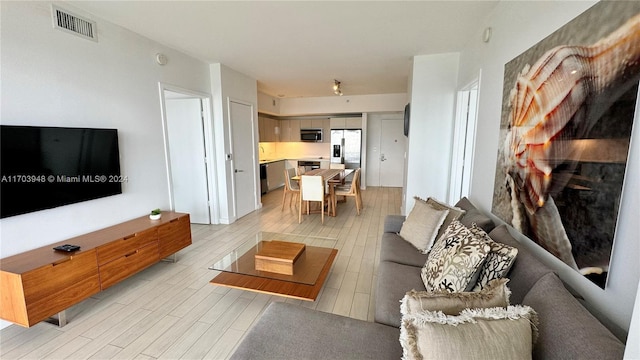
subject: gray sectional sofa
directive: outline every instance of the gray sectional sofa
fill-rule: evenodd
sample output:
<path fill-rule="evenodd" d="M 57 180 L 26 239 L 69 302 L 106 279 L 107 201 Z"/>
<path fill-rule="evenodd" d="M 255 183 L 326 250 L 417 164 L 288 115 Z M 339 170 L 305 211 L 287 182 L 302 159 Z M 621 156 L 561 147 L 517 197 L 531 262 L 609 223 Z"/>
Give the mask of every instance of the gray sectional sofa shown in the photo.
<path fill-rule="evenodd" d="M 401 316 L 400 311 L 400 301 L 408 290 L 425 290 L 419 271 L 426 261 L 427 255 L 421 254 L 410 244 L 397 235 L 404 220 L 404 216 L 387 216 L 382 239 L 375 298 L 375 322 L 368 322 L 313 310 L 281 302 L 271 304 L 241 342 L 231 359 L 394 359 L 402 357 L 402 349 L 399 342 Z M 565 287 L 554 271 L 543 264 L 512 237 L 504 224 L 494 228 L 493 222 L 474 207 L 467 199 L 463 198 L 455 205 L 466 210 L 466 215 L 459 221 L 468 226 L 475 223 L 486 231 L 494 241 L 517 247 L 519 251 L 515 262 L 508 275 L 512 304 L 523 304 L 531 306 L 539 315 L 538 339 L 533 349 L 533 359 L 623 359 L 624 344 L 592 315 L 580 303 Z"/>

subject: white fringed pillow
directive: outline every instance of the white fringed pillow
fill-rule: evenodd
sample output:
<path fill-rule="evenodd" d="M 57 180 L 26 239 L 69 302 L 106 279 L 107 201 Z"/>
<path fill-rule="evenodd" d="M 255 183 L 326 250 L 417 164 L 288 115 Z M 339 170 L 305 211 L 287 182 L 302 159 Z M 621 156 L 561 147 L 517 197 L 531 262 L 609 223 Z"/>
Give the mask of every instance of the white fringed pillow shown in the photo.
<path fill-rule="evenodd" d="M 430 249 L 436 238 L 438 231 L 445 220 L 449 212 L 448 210 L 437 210 L 430 206 L 425 202 L 419 198 L 415 198 L 414 206 L 404 222 L 400 231 L 399 235 L 423 253 L 427 253 Z"/>
<path fill-rule="evenodd" d="M 420 291 L 412 290 L 406 293 L 402 300 L 400 309 L 402 315 L 406 315 L 418 313 L 424 311 L 441 311 L 445 314 L 450 315 L 457 315 L 463 310 L 467 308 L 478 308 L 507 307 L 509 304 L 509 299 L 511 292 L 506 285 L 509 280 L 508 278 L 494 280 L 488 283 L 483 290 L 476 292 L 461 292 L 453 293 L 441 291 L 437 292 Z"/>
<path fill-rule="evenodd" d="M 441 312 L 426 311 L 403 316 L 400 332 L 400 342 L 403 349 L 403 359 L 463 359 L 467 360 L 480 359 L 508 360 L 517 359 L 531 359 L 533 346 L 537 338 L 537 330 L 538 318 L 536 312 L 529 306 L 516 305 L 505 308 L 466 309 L 456 316 L 446 315 Z"/>

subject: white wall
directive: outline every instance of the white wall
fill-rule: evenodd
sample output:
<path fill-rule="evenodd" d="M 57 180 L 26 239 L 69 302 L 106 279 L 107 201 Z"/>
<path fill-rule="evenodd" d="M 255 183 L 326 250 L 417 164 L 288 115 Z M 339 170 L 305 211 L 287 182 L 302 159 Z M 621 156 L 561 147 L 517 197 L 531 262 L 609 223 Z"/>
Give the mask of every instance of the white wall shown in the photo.
<path fill-rule="evenodd" d="M 259 111 L 265 113 L 269 114 L 276 115 L 280 113 L 280 99 L 264 93 L 258 91 L 258 107 Z"/>
<path fill-rule="evenodd" d="M 451 53 L 447 54 L 416 56 L 413 60 L 413 72 L 411 94 L 411 112 L 408 143 L 407 176 L 405 191 L 405 202 L 404 213 L 409 213 L 414 203 L 413 197 L 418 196 L 426 199 L 430 196 L 444 201 L 448 195 L 449 173 L 453 124 L 453 118 L 455 107 L 455 96 L 457 92 L 457 77 L 459 58 L 458 54 Z"/>
<path fill-rule="evenodd" d="M 479 107 L 477 133 L 470 199 L 487 213 L 491 210 L 498 143 L 498 133 L 501 114 L 504 65 L 590 7 L 595 2 L 512 2 L 506 1 L 498 4 L 490 17 L 486 19 L 485 26 L 493 27 L 493 37 L 489 43 L 483 43 L 479 32 L 478 37 L 471 39 L 467 47 L 461 52 L 459 87 L 469 82 L 482 69 L 482 76 L 479 92 Z M 636 115 L 629 158 L 609 276 L 606 290 L 600 289 L 523 236 L 519 239 L 527 244 L 547 263 L 557 269 L 561 277 L 584 297 L 593 311 L 619 336 L 623 337 L 629 326 L 636 296 L 640 269 L 637 263 L 640 258 L 640 243 L 637 239 L 638 229 L 637 219 L 640 212 L 640 194 L 632 187 L 640 182 L 640 133 Z"/>
<path fill-rule="evenodd" d="M 253 116 L 254 122 L 255 142 L 252 138 L 252 134 L 243 134 L 246 138 L 246 143 L 255 145 L 255 174 L 256 194 L 259 194 L 258 147 L 257 137 L 258 131 L 258 118 L 257 114 L 258 104 L 257 81 L 222 64 L 211 64 L 210 68 L 211 78 L 211 89 L 213 101 L 214 134 L 216 146 L 216 162 L 218 177 L 218 189 L 220 213 L 220 222 L 226 224 L 232 223 L 237 220 L 234 210 L 233 202 L 234 196 L 231 184 L 234 175 L 231 160 L 226 160 L 226 154 L 231 154 L 231 126 L 228 105 L 229 100 L 235 100 L 253 105 L 254 112 Z M 257 196 L 256 209 L 260 208 L 259 198 Z"/>
<path fill-rule="evenodd" d="M 286 116 L 316 114 L 362 113 L 403 111 L 408 99 L 406 94 L 402 93 L 400 94 L 384 94 L 370 95 L 348 96 L 311 97 L 303 98 L 287 98 L 279 99 L 279 115 Z"/>
<path fill-rule="evenodd" d="M 97 21 L 98 42 L 92 42 L 52 28 L 50 2 L 1 2 L 1 89 L 2 97 L 1 124 L 85 127 L 105 127 L 118 129 L 121 160 L 121 173 L 129 179 L 123 186 L 123 194 L 8 218 L 0 220 L 0 256 L 4 257 L 42 246 L 147 214 L 150 210 L 158 207 L 166 209 L 169 205 L 168 186 L 164 153 L 159 87 L 158 82 L 174 84 L 183 88 L 201 92 L 210 92 L 208 65 L 95 17 L 90 17 Z M 170 61 L 164 66 L 156 65 L 154 58 L 157 52 L 165 53 Z"/>
<path fill-rule="evenodd" d="M 640 279 L 638 285 L 639 292 L 636 298 L 631 322 L 628 335 L 628 339 L 637 339 L 633 341 L 627 341 L 627 345 L 625 349 L 624 359 L 629 360 L 635 360 L 640 359 L 640 341 L 636 341 L 640 338 Z"/>

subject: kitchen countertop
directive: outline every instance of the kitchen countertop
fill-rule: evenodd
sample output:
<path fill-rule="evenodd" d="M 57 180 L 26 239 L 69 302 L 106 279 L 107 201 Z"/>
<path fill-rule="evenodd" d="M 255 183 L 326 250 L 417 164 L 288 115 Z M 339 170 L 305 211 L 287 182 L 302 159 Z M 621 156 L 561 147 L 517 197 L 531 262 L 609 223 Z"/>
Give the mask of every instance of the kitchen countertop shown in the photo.
<path fill-rule="evenodd" d="M 330 162 L 330 158 L 326 157 L 301 157 L 299 158 L 283 158 L 267 159 L 261 160 L 260 159 L 259 164 L 266 164 L 281 161 L 287 160 L 302 161 L 313 161 L 326 162 Z"/>

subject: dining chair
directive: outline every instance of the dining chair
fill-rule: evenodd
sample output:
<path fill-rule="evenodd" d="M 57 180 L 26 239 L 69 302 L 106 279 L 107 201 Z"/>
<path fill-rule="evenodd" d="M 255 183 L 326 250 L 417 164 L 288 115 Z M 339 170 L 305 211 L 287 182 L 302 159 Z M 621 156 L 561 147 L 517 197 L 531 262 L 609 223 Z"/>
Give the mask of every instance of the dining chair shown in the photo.
<path fill-rule="evenodd" d="M 283 192 L 282 209 L 283 211 L 285 203 L 287 194 L 291 195 L 290 197 L 289 208 L 293 202 L 293 199 L 298 197 L 300 193 L 300 189 L 298 183 L 292 180 L 292 176 L 293 178 L 292 171 L 295 175 L 295 169 L 292 168 L 284 170 L 285 184 Z M 296 204 L 297 206 L 297 201 Z"/>
<path fill-rule="evenodd" d="M 355 198 L 357 214 L 359 215 L 362 208 L 362 200 L 360 192 L 360 169 L 356 169 L 354 173 L 353 180 L 349 186 L 336 186 L 334 189 L 334 202 L 338 196 L 349 197 L 353 197 Z M 334 210 L 337 204 L 332 204 Z"/>
<path fill-rule="evenodd" d="M 323 176 L 318 176 L 300 175 L 299 216 L 299 224 L 302 220 L 302 213 L 303 201 L 306 202 L 306 210 L 308 215 L 310 212 L 309 202 L 313 201 L 321 203 L 321 220 L 324 225 L 324 214 L 325 200 L 330 209 L 331 202 L 329 199 L 329 194 L 326 194 L 325 189 L 325 182 Z"/>
<path fill-rule="evenodd" d="M 344 170 L 345 168 L 345 164 L 334 163 L 330 163 L 330 169 L 340 169 Z"/>

